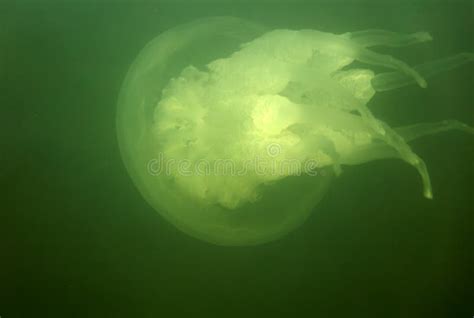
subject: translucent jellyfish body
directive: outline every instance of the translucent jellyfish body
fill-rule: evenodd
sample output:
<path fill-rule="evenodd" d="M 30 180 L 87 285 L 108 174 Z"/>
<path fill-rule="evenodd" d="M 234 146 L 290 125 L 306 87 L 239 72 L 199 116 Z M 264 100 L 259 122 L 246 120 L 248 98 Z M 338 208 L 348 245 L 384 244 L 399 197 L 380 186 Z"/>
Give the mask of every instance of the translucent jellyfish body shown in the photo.
<path fill-rule="evenodd" d="M 148 202 L 163 216 L 181 230 L 197 238 L 220 245 L 250 245 L 271 241 L 298 227 L 312 212 L 335 177 L 341 174 L 341 166 L 358 164 L 385 158 L 400 158 L 416 168 L 421 177 L 424 196 L 432 198 L 431 182 L 424 161 L 413 152 L 407 142 L 421 136 L 451 129 L 458 129 L 473 133 L 472 128 L 456 120 L 394 128 L 373 116 L 366 105 L 377 91 L 389 90 L 413 83 L 426 87 L 426 77 L 473 60 L 472 53 L 463 53 L 412 68 L 394 57 L 377 53 L 369 48 L 373 46 L 405 46 L 431 40 L 429 33 L 399 34 L 381 30 L 351 32 L 339 35 L 310 30 L 268 30 L 258 25 L 235 18 L 220 17 L 201 20 L 166 31 L 148 44 L 139 55 L 127 75 L 120 95 L 117 118 L 118 137 L 123 159 L 136 186 Z M 376 74 L 368 68 L 350 68 L 353 61 L 390 68 L 386 73 Z"/>

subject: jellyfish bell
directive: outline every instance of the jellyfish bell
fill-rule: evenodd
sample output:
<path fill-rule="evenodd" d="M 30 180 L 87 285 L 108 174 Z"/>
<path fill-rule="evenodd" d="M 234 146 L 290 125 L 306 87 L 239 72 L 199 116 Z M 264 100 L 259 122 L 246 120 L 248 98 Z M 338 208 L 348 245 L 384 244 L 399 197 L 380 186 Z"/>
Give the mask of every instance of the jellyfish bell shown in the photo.
<path fill-rule="evenodd" d="M 408 142 L 416 138 L 446 130 L 457 129 L 472 133 L 473 128 L 454 120 L 393 128 L 373 116 L 367 104 L 376 92 L 393 89 L 414 83 L 426 88 L 426 78 L 438 72 L 450 69 L 473 60 L 473 54 L 465 53 L 413 67 L 391 56 L 379 54 L 369 48 L 373 46 L 405 46 L 432 40 L 427 32 L 402 34 L 381 30 L 370 30 L 337 35 L 313 30 L 269 30 L 259 25 L 236 18 L 219 17 L 199 20 L 164 32 L 146 46 L 130 68 L 120 93 L 117 117 L 117 132 L 122 156 L 130 176 L 145 199 L 164 217 L 178 228 L 194 237 L 220 245 L 253 245 L 275 240 L 302 224 L 324 196 L 329 185 L 342 171 L 341 166 L 358 164 L 385 158 L 400 158 L 416 168 L 421 177 L 425 197 L 432 198 L 431 182 L 424 161 L 412 151 Z M 376 74 L 368 68 L 349 68 L 353 61 L 389 68 L 388 72 Z"/>

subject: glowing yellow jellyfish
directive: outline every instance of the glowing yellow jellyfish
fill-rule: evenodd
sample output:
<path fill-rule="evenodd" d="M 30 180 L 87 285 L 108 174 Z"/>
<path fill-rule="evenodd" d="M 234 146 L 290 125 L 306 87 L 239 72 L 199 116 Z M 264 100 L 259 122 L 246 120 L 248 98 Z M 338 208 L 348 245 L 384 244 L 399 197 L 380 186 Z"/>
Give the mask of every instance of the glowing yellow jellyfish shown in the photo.
<path fill-rule="evenodd" d="M 451 129 L 459 129 L 472 133 L 474 129 L 456 120 L 394 128 L 373 116 L 366 106 L 376 91 L 389 90 L 413 83 L 426 87 L 425 77 L 473 60 L 473 54 L 465 53 L 412 68 L 400 60 L 369 50 L 370 46 L 404 46 L 431 40 L 429 33 L 399 34 L 381 30 L 371 30 L 338 35 L 311 30 L 268 30 L 258 25 L 231 17 L 220 17 L 201 20 L 171 29 L 158 36 L 145 47 L 131 67 L 122 89 L 118 106 L 117 127 L 121 152 L 128 171 L 143 196 L 158 212 L 181 230 L 197 238 L 220 245 L 251 245 L 273 240 L 294 229 L 304 221 L 324 195 L 329 184 L 341 171 L 340 166 L 357 164 L 383 158 L 399 158 L 414 166 L 421 176 L 425 197 L 432 198 L 430 179 L 424 163 L 406 143 L 420 136 Z M 355 61 L 390 68 L 391 72 L 376 75 L 369 69 L 342 68 Z"/>

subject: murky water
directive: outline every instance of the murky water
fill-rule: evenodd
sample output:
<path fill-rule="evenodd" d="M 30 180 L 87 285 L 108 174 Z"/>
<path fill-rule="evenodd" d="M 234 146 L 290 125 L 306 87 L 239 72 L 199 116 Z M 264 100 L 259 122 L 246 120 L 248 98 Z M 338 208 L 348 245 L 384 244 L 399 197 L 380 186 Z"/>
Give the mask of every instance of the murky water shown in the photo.
<path fill-rule="evenodd" d="M 376 28 L 408 33 L 423 30 L 431 33 L 435 41 L 408 48 L 382 49 L 414 65 L 464 51 L 473 52 L 473 6 L 471 1 L 342 1 L 302 2 L 279 1 L 163 2 L 94 2 L 90 1 L 46 2 L 9 1 L 0 3 L 0 138 L 0 180 L 2 207 L 0 215 L 0 317 L 215 317 L 306 317 L 459 317 L 472 315 L 469 294 L 472 283 L 472 163 L 474 148 L 472 136 L 456 132 L 448 132 L 414 142 L 411 147 L 426 161 L 433 186 L 434 200 L 423 198 L 419 177 L 413 168 L 399 160 L 378 161 L 359 166 L 346 167 L 307 221 L 299 228 L 278 240 L 254 247 L 222 247 L 203 242 L 178 231 L 147 204 L 133 184 L 120 158 L 115 127 L 117 97 L 130 64 L 147 42 L 166 29 L 206 16 L 231 15 L 264 24 L 271 28 L 311 28 L 334 33 Z M 412 86 L 377 94 L 369 104 L 375 115 L 394 126 L 453 118 L 473 125 L 473 68 L 473 64 L 430 78 L 426 89 Z"/>

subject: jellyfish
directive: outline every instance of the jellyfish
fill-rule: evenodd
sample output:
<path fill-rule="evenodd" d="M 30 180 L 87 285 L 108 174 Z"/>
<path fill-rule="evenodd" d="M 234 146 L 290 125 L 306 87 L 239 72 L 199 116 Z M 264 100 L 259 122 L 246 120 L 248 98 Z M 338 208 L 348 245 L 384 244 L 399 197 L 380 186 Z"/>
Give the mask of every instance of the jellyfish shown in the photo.
<path fill-rule="evenodd" d="M 409 142 L 420 137 L 454 129 L 473 134 L 473 128 L 457 120 L 392 127 L 372 114 L 368 104 L 375 93 L 415 84 L 423 88 L 427 86 L 426 78 L 474 60 L 473 53 L 463 53 L 412 67 L 393 56 L 377 53 L 372 47 L 404 47 L 432 40 L 428 32 L 403 34 L 382 30 L 370 30 L 335 34 L 312 30 L 269 29 L 255 23 L 232 17 L 216 17 L 198 20 L 166 31 L 147 44 L 132 65 L 126 77 L 119 97 L 117 117 L 117 134 L 122 157 L 129 175 L 146 201 L 167 220 L 184 232 L 196 238 L 219 245 L 255 245 L 278 239 L 301 225 L 317 207 L 330 185 L 343 174 L 344 167 L 387 158 L 398 158 L 413 166 L 419 174 L 424 196 L 430 200 L 433 196 L 430 178 L 425 162 L 410 147 Z M 374 73 L 371 65 L 386 71 Z M 351 65 L 357 60 L 357 68 Z"/>

